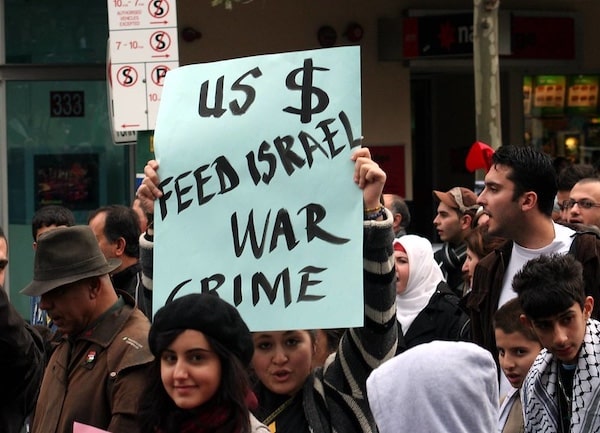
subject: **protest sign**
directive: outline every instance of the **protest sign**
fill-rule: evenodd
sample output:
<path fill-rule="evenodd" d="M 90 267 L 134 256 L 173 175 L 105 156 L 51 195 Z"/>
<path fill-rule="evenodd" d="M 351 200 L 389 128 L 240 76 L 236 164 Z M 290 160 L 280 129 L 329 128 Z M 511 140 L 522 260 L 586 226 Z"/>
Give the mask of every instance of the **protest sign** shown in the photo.
<path fill-rule="evenodd" d="M 154 311 L 171 299 L 185 294 L 211 291 L 237 307 L 252 331 L 362 326 L 363 321 L 362 266 L 362 193 L 352 180 L 354 165 L 350 158 L 353 150 L 360 146 L 361 128 L 360 105 L 360 47 L 336 48 L 259 56 L 181 67 L 167 73 L 161 98 L 154 141 L 163 197 L 155 204 Z"/>

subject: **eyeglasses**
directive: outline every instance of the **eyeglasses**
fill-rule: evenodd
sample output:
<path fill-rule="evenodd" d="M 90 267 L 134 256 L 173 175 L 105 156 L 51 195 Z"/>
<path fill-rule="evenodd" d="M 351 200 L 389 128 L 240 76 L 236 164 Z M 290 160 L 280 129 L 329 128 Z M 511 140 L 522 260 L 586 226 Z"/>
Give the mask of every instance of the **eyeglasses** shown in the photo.
<path fill-rule="evenodd" d="M 4 270 L 8 264 L 8 260 L 4 259 L 5 260 L 0 260 L 0 270 Z"/>
<path fill-rule="evenodd" d="M 600 207 L 600 204 L 586 199 L 582 199 L 578 201 L 576 200 L 571 199 L 569 200 L 565 200 L 562 204 L 561 208 L 562 210 L 569 209 L 573 208 L 576 204 L 581 208 L 586 209 L 590 209 L 594 207 Z"/>

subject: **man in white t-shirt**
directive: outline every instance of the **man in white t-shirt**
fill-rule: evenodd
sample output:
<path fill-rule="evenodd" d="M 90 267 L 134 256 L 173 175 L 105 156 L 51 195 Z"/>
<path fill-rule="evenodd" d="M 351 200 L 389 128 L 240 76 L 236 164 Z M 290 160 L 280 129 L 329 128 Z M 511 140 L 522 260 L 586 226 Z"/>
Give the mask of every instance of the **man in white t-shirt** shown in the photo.
<path fill-rule="evenodd" d="M 600 251 L 600 240 L 592 233 L 577 233 L 572 229 L 554 222 L 551 216 L 557 189 L 557 177 L 549 156 L 529 146 L 502 146 L 493 155 L 492 166 L 485 177 L 485 187 L 477 200 L 489 216 L 488 228 L 491 235 L 503 237 L 508 240 L 504 245 L 481 260 L 475 269 L 472 290 L 467 305 L 471 314 L 473 341 L 489 349 L 497 360 L 497 352 L 492 321 L 495 311 L 506 302 L 517 296 L 512 287 L 513 276 L 531 259 L 546 254 L 572 252 L 585 268 L 587 293 L 600 301 L 600 290 L 598 277 L 600 270 L 600 262 L 596 251 Z M 501 394 L 510 388 L 501 384 Z M 598 316 L 599 311 L 595 308 L 594 315 Z"/>

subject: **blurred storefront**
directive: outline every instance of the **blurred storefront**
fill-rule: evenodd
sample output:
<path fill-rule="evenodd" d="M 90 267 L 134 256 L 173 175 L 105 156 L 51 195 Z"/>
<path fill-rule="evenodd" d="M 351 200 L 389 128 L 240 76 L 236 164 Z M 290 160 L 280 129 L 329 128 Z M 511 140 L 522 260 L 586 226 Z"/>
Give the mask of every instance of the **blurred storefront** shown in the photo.
<path fill-rule="evenodd" d="M 600 160 L 600 118 L 598 110 L 598 103 L 600 75 L 545 75 L 525 76 L 523 82 L 523 95 L 525 130 L 525 143 L 542 149 L 550 155 L 564 157 L 575 163 L 599 164 Z"/>

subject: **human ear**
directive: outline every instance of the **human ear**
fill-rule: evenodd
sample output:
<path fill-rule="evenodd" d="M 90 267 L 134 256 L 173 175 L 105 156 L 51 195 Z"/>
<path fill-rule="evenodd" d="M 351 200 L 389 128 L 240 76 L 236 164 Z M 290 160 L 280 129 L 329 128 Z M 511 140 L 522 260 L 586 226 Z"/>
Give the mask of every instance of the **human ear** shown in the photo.
<path fill-rule="evenodd" d="M 464 214 L 460 219 L 461 223 L 461 227 L 464 231 L 465 230 L 471 227 L 472 221 L 472 216 L 468 214 Z"/>
<path fill-rule="evenodd" d="M 123 255 L 126 247 L 126 242 L 124 238 L 123 237 L 119 237 L 116 241 L 115 243 L 116 247 L 116 251 L 117 256 Z"/>
<path fill-rule="evenodd" d="M 90 277 L 89 280 L 90 297 L 91 299 L 96 298 L 98 294 L 100 289 L 100 278 L 98 277 Z"/>
<path fill-rule="evenodd" d="M 533 208 L 537 206 L 537 195 L 536 193 L 532 191 L 528 191 L 528 192 L 523 193 L 521 200 L 522 200 L 522 204 L 521 205 L 523 210 L 528 210 Z"/>
<path fill-rule="evenodd" d="M 590 296 L 587 296 L 584 301 L 583 310 L 586 320 L 590 318 L 593 310 L 594 302 L 594 298 Z"/>

